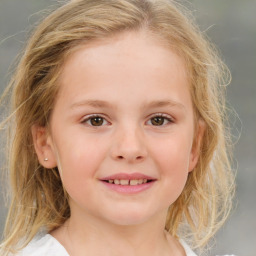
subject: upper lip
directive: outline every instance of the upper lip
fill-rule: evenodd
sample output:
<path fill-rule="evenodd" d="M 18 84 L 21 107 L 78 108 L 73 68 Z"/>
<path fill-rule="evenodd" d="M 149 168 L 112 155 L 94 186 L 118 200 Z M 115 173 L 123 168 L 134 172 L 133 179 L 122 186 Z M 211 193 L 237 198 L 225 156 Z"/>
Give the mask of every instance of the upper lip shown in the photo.
<path fill-rule="evenodd" d="M 152 180 L 156 180 L 156 178 L 146 175 L 145 175 L 141 173 L 129 173 L 131 174 L 125 173 L 118 173 L 113 175 L 112 175 L 101 178 L 99 179 L 102 180 L 116 180 L 114 179 L 123 180 L 136 180 L 143 179 Z"/>

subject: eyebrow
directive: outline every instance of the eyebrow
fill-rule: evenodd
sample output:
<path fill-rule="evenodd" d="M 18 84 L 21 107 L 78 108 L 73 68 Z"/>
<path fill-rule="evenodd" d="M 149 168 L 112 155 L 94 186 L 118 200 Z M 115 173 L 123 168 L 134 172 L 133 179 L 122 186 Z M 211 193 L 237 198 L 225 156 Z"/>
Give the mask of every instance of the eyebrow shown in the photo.
<path fill-rule="evenodd" d="M 71 105 L 72 110 L 74 108 L 85 106 L 88 106 L 96 108 L 112 108 L 112 109 L 116 108 L 115 105 L 112 104 L 106 101 L 100 100 L 82 100 L 84 101 L 77 102 Z M 180 108 L 185 109 L 185 106 L 181 103 L 167 99 L 167 100 L 158 100 L 143 104 L 142 109 L 148 108 L 167 107 L 176 107 Z"/>
<path fill-rule="evenodd" d="M 153 101 L 149 103 L 143 105 L 143 108 L 149 107 L 153 108 L 160 107 L 177 107 L 185 109 L 185 106 L 181 103 L 167 99 L 168 100 Z"/>
<path fill-rule="evenodd" d="M 84 106 L 89 106 L 97 108 L 114 108 L 114 106 L 108 102 L 100 100 L 86 100 L 78 102 L 77 102 L 71 105 L 71 108 L 74 108 Z"/>

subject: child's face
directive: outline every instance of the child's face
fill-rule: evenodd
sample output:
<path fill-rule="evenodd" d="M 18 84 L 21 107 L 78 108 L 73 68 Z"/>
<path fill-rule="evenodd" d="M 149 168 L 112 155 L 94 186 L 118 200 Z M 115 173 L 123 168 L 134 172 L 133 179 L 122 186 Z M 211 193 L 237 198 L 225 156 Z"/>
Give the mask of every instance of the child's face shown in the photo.
<path fill-rule="evenodd" d="M 50 123 L 50 135 L 47 139 L 47 146 L 43 153 L 49 160 L 43 164 L 47 167 L 56 163 L 60 171 L 64 186 L 70 197 L 71 216 L 98 217 L 102 220 L 117 224 L 126 225 L 138 224 L 165 215 L 170 205 L 176 200 L 183 190 L 189 172 L 194 168 L 198 156 L 196 147 L 192 147 L 194 138 L 194 120 L 192 104 L 186 73 L 182 60 L 174 53 L 143 33 L 126 33 L 114 39 L 81 47 L 65 63 L 63 72 L 60 78 L 60 91 L 52 115 Z M 126 184 L 131 185 L 118 185 L 110 182 Z"/>

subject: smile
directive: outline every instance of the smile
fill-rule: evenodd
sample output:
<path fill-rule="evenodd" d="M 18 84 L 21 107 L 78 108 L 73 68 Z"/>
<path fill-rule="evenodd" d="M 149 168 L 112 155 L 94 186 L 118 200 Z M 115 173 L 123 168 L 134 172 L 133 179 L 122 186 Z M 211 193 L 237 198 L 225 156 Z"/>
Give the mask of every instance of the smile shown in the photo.
<path fill-rule="evenodd" d="M 150 188 L 154 185 L 157 180 L 157 179 L 154 178 L 140 173 L 134 173 L 130 174 L 124 173 L 119 173 L 117 174 L 105 177 L 99 180 L 107 187 L 107 188 L 118 193 L 125 194 L 134 194 L 142 192 L 149 189 Z"/>
<path fill-rule="evenodd" d="M 128 185 L 133 186 L 147 183 L 153 180 L 143 179 L 131 179 L 133 180 L 124 179 L 118 180 L 120 179 L 111 179 L 109 180 L 104 181 L 106 182 L 117 185 Z"/>

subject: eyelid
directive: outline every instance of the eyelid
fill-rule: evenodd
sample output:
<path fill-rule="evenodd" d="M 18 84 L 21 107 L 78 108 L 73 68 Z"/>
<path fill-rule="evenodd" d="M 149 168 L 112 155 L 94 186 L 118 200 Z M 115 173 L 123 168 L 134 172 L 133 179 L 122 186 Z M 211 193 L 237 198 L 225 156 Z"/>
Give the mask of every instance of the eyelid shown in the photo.
<path fill-rule="evenodd" d="M 175 120 L 171 115 L 163 113 L 153 113 L 155 114 L 151 114 L 147 119 L 146 123 L 150 121 L 152 118 L 157 117 L 162 117 L 166 119 L 170 123 L 174 123 L 175 121 Z M 89 115 L 85 115 L 81 120 L 81 123 L 84 124 L 92 118 L 97 117 L 101 117 L 99 118 L 105 119 L 103 120 L 109 124 L 110 124 L 110 123 L 105 116 L 106 115 L 100 114 L 87 114 Z M 107 124 L 104 124 L 100 126 L 104 126 Z M 94 127 L 95 126 L 89 125 L 90 126 Z M 163 124 L 162 126 L 164 126 Z"/>
<path fill-rule="evenodd" d="M 109 125 L 110 123 L 107 119 L 103 114 L 88 114 L 90 115 L 86 115 L 81 119 L 81 123 L 84 124 L 92 118 L 96 117 L 100 117 L 101 118 L 105 120 L 103 121 L 106 121 Z M 90 125 L 89 126 L 93 127 L 95 126 Z M 105 125 L 100 125 L 102 126 L 97 126 L 100 127 Z M 95 127 L 97 127 L 96 125 Z"/>
<path fill-rule="evenodd" d="M 175 120 L 171 115 L 163 113 L 155 113 L 151 115 L 150 115 L 147 122 L 146 123 L 152 119 L 152 118 L 157 117 L 162 117 L 169 121 L 169 123 L 174 123 L 175 121 Z M 164 126 L 163 124 L 162 126 Z"/>

